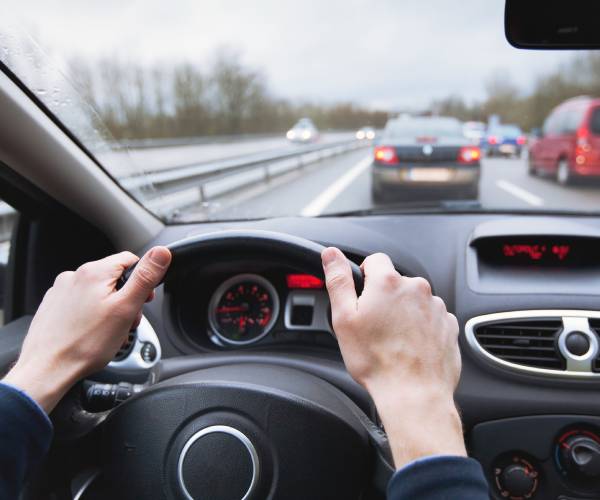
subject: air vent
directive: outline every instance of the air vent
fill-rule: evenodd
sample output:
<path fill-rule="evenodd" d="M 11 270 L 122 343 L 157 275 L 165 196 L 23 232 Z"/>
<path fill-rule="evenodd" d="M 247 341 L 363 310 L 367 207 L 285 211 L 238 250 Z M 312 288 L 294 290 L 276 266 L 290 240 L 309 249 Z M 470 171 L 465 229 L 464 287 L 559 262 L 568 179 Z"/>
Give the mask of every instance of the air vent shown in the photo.
<path fill-rule="evenodd" d="M 590 326 L 590 327 L 594 332 L 600 336 L 600 318 L 590 318 L 589 322 Z M 594 372 L 600 372 L 600 353 L 594 360 L 592 364 L 592 368 Z"/>
<path fill-rule="evenodd" d="M 562 329 L 562 319 L 518 319 L 486 323 L 474 326 L 474 336 L 482 348 L 490 354 L 506 362 L 531 367 L 558 370 L 564 370 L 567 364 L 558 349 L 557 342 L 558 336 Z"/>
<path fill-rule="evenodd" d="M 121 347 L 113 359 L 113 361 L 121 361 L 125 359 L 129 355 L 132 350 L 136 340 L 136 330 L 129 332 L 128 336 L 126 340 Z"/>

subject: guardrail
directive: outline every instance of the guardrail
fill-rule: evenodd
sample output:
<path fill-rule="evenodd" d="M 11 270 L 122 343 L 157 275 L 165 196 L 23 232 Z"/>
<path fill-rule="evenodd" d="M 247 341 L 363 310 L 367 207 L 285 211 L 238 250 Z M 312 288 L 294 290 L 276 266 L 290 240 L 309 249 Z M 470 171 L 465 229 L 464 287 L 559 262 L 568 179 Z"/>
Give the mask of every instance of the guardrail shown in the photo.
<path fill-rule="evenodd" d="M 328 143 L 299 146 L 292 150 L 258 153 L 222 160 L 171 168 L 146 174 L 120 178 L 119 181 L 124 188 L 133 192 L 138 192 L 148 208 L 161 216 L 169 216 L 188 206 L 212 200 L 220 196 L 253 184 L 264 182 L 293 170 L 297 170 L 326 158 L 368 146 L 370 143 L 353 139 Z M 0 201 L 0 262 L 4 260 L 4 251 L 1 245 L 10 240 L 16 212 L 10 205 Z"/>
<path fill-rule="evenodd" d="M 218 197 L 247 186 L 261 182 L 266 182 L 273 178 L 329 157 L 369 146 L 368 142 L 352 139 L 341 141 L 301 146 L 290 151 L 274 151 L 247 155 L 240 157 L 167 169 L 161 171 L 121 178 L 119 181 L 126 190 L 139 194 L 149 208 L 159 215 L 168 216 L 191 205 L 213 200 Z M 151 190 L 146 189 L 151 186 Z"/>

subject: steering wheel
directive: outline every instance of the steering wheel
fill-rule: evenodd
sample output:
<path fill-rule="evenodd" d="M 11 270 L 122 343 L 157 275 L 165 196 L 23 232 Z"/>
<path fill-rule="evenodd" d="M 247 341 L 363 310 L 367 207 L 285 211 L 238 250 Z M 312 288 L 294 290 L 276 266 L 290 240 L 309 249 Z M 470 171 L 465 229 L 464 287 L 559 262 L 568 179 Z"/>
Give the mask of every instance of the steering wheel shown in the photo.
<path fill-rule="evenodd" d="M 93 422 L 94 432 L 100 433 L 102 484 L 104 494 L 115 498 L 245 499 L 281 498 L 290 499 L 322 499 L 383 498 L 387 482 L 393 471 L 386 436 L 348 396 L 332 384 L 308 371 L 286 365 L 286 354 L 278 354 L 278 363 L 243 362 L 244 353 L 226 363 L 200 369 L 188 357 L 205 362 L 220 353 L 185 357 L 187 371 L 156 383 L 99 418 L 86 413 L 77 401 L 59 409 L 58 417 L 71 423 L 84 419 Z M 174 259 L 164 281 L 167 286 L 177 276 L 199 262 L 230 261 L 240 257 L 258 257 L 287 265 L 323 278 L 320 254 L 324 247 L 306 239 L 275 232 L 234 230 L 205 234 L 182 240 L 169 246 Z M 351 261 L 352 274 L 358 294 L 362 291 L 363 279 L 360 268 Z M 160 373 L 168 373 L 170 364 L 181 364 L 183 358 L 167 358 L 160 362 Z M 128 269 L 121 283 L 132 273 Z M 340 362 L 336 369 L 344 371 Z"/>

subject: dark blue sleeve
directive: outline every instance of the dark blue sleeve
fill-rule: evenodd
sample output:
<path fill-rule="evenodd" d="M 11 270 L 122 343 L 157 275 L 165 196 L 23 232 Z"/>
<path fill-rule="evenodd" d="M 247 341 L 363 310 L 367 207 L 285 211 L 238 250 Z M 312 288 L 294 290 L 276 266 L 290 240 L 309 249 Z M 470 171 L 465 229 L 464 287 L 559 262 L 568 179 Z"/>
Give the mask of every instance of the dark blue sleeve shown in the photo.
<path fill-rule="evenodd" d="M 49 448 L 52 437 L 52 425 L 48 417 L 38 404 L 23 392 L 7 384 L 0 383 L 0 499 L 17 499 L 29 472 L 39 464 L 45 456 Z"/>
<path fill-rule="evenodd" d="M 387 499 L 392 500 L 489 500 L 489 488 L 480 465 L 475 459 L 455 456 L 435 456 L 417 460 L 396 471 L 388 484 Z"/>

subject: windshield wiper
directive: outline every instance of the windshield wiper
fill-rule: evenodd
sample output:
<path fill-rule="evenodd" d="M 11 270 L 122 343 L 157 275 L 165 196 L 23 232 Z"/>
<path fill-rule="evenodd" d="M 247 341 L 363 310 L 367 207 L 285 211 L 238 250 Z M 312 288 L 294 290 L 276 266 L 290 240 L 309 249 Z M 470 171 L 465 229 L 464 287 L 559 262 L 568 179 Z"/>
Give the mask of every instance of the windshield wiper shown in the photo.
<path fill-rule="evenodd" d="M 400 202 L 396 203 L 390 203 L 379 206 L 340 212 L 326 213 L 319 215 L 322 217 L 332 216 L 341 217 L 350 216 L 373 215 L 398 213 L 431 212 L 441 213 L 448 212 L 473 212 L 482 210 L 481 203 L 477 200 L 432 200 L 430 201 Z"/>

